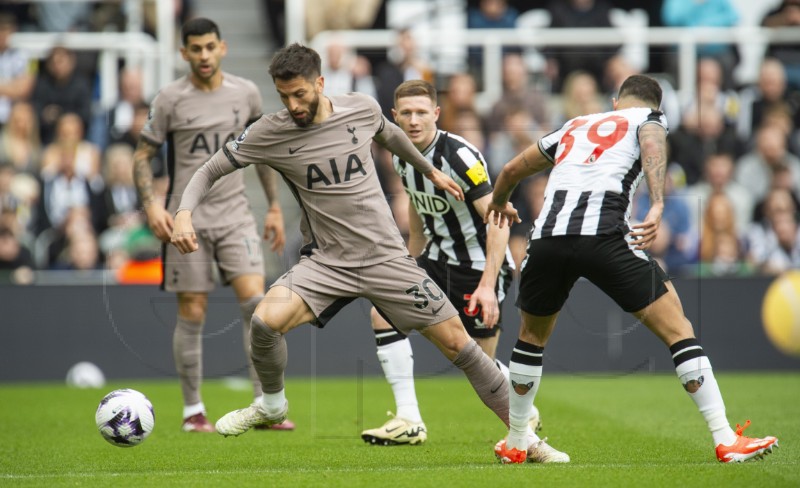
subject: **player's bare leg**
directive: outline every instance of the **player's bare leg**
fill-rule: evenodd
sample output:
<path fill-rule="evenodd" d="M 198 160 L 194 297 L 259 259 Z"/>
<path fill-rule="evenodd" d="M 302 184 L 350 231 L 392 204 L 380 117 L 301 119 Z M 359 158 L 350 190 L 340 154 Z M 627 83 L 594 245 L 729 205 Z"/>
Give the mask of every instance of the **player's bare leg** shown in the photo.
<path fill-rule="evenodd" d="M 249 274 L 239 276 L 231 280 L 231 285 L 236 295 L 241 310 L 243 329 L 243 341 L 249 374 L 253 387 L 253 398 L 256 403 L 260 402 L 263 393 L 261 383 L 253 366 L 251 356 L 251 320 L 256 308 L 265 295 L 264 284 L 264 277 L 260 274 Z M 264 429 L 275 430 L 293 430 L 295 426 L 289 419 L 282 423 L 273 425 Z"/>
<path fill-rule="evenodd" d="M 762 439 L 744 437 L 741 432 L 749 425 L 749 420 L 745 423 L 745 427 L 739 427 L 734 431 L 727 420 L 724 402 L 710 363 L 695 335 L 691 324 L 684 314 L 680 299 L 672 283 L 665 282 L 668 292 L 643 309 L 633 314 L 662 340 L 669 347 L 678 376 L 684 388 L 695 403 L 705 419 L 712 434 L 718 460 L 722 462 L 740 462 L 759 457 L 772 452 L 773 447 L 778 447 L 778 440 L 771 436 Z"/>
<path fill-rule="evenodd" d="M 284 334 L 297 326 L 314 320 L 315 316 L 301 297 L 288 288 L 281 286 L 274 286 L 269 290 L 256 309 L 251 322 L 251 355 L 254 366 L 262 385 L 263 395 L 260 403 L 254 403 L 246 408 L 231 412 L 221 418 L 216 425 L 217 431 L 223 435 L 239 435 L 258 425 L 272 425 L 281 423 L 286 419 L 288 408 L 284 387 L 284 373 L 288 358 Z"/>
<path fill-rule="evenodd" d="M 189 432 L 213 432 L 213 427 L 207 419 L 205 410 L 200 391 L 202 380 L 202 336 L 207 306 L 207 294 L 203 292 L 177 292 L 178 306 L 178 315 L 173 337 L 173 353 L 176 369 L 180 380 L 184 404 L 182 430 Z"/>
<path fill-rule="evenodd" d="M 495 336 L 491 337 L 487 337 L 473 338 L 479 346 L 487 356 L 494 360 L 496 357 L 496 352 L 497 346 L 499 339 L 500 333 L 498 332 Z"/>

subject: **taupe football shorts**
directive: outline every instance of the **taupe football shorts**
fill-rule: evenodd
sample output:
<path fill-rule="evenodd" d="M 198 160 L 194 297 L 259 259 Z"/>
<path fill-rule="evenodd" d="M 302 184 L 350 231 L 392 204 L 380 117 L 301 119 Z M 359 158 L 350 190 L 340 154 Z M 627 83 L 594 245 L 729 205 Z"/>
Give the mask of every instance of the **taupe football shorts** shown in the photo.
<path fill-rule="evenodd" d="M 298 263 L 270 286 L 283 286 L 292 290 L 304 300 L 316 317 L 315 326 L 322 327 L 341 309 L 356 298 L 362 297 L 368 299 L 396 328 L 405 333 L 444 321 L 459 314 L 441 289 L 416 263 L 409 255 L 369 266 L 346 268 L 323 265 L 305 256 Z"/>
<path fill-rule="evenodd" d="M 219 277 L 225 286 L 238 276 L 250 274 L 264 275 L 264 270 L 261 239 L 254 220 L 251 218 L 240 223 L 225 227 L 200 230 L 196 231 L 199 249 L 192 253 L 183 255 L 172 245 L 166 245 L 163 255 L 164 261 L 164 274 L 161 288 L 171 292 L 209 292 L 215 288 L 215 269 L 219 271 Z"/>

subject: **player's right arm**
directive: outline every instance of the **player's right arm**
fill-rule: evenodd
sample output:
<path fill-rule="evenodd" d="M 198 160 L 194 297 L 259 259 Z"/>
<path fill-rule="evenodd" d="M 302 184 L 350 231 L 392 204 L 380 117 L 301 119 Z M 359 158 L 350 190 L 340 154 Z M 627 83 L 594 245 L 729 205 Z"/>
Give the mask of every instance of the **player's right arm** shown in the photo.
<path fill-rule="evenodd" d="M 169 213 L 155 198 L 153 187 L 153 175 L 150 162 L 156 154 L 158 147 L 147 142 L 144 138 L 140 138 L 134 153 L 133 170 L 133 178 L 141 204 L 146 215 L 148 224 L 155 236 L 163 242 L 169 242 L 173 228 L 173 219 Z"/>
<path fill-rule="evenodd" d="M 495 183 L 491 201 L 484 216 L 484 221 L 488 223 L 491 218 L 501 229 L 505 220 L 509 225 L 521 222 L 517 211 L 508 201 L 512 192 L 520 181 L 526 177 L 544 170 L 552 166 L 552 162 L 542 151 L 537 143 L 525 148 L 521 153 L 505 164 Z"/>
<path fill-rule="evenodd" d="M 185 189 L 175 216 L 171 242 L 183 254 L 189 253 L 198 249 L 197 240 L 190 215 L 218 179 L 232 172 L 245 167 L 235 160 L 226 147 L 224 147 L 218 151 L 193 175 Z"/>

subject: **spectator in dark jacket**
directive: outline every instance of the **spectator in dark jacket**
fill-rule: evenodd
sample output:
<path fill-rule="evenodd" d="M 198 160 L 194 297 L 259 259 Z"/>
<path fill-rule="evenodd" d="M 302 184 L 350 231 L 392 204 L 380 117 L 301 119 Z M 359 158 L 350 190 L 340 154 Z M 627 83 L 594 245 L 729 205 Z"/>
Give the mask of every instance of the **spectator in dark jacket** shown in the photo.
<path fill-rule="evenodd" d="M 58 46 L 52 49 L 45 63 L 45 68 L 37 78 L 31 98 L 39 118 L 42 145 L 50 143 L 54 137 L 56 123 L 61 115 L 66 112 L 72 112 L 78 114 L 84 123 L 84 127 L 89 127 L 91 112 L 91 100 L 90 82 L 76 71 L 76 58 L 73 52 L 64 47 Z"/>

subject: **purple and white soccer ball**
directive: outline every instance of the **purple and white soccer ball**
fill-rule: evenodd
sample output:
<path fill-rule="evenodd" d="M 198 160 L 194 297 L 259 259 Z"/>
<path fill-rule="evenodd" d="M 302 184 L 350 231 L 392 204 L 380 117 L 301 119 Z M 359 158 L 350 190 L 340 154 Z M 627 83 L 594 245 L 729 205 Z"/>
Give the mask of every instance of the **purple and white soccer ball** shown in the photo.
<path fill-rule="evenodd" d="M 155 421 L 153 406 L 146 396 L 140 392 L 132 389 L 119 389 L 111 392 L 102 399 L 96 411 L 96 424 L 103 438 L 111 444 L 120 447 L 133 447 L 144 441 L 153 430 Z"/>

